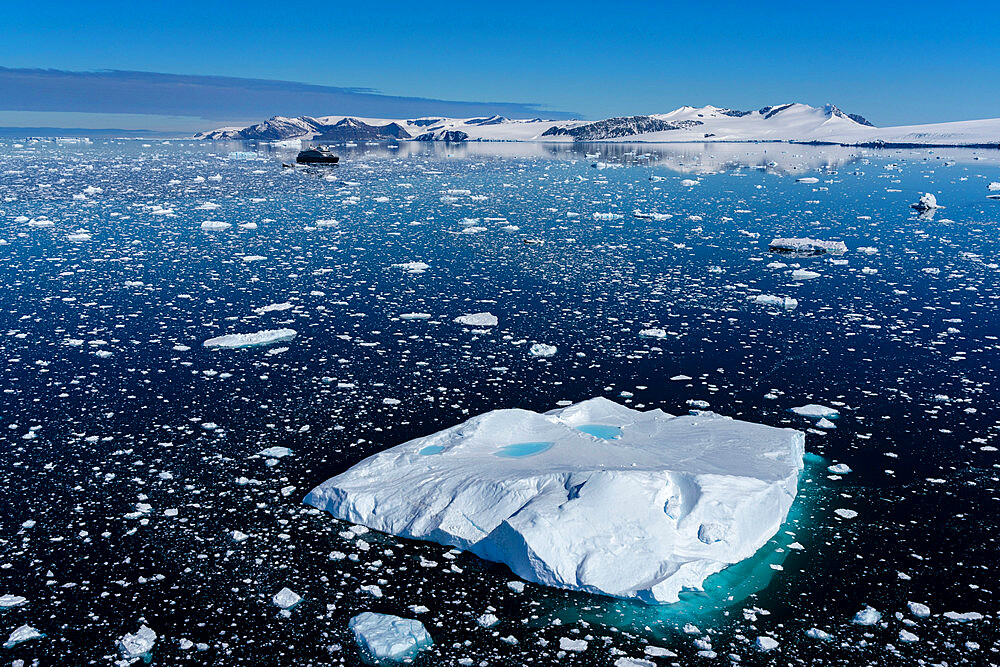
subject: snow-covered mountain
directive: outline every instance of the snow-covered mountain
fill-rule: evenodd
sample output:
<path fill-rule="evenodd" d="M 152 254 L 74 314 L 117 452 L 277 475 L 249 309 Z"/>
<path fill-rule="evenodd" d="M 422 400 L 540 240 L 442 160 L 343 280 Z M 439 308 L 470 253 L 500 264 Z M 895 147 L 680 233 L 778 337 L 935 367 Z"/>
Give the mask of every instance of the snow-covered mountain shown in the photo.
<path fill-rule="evenodd" d="M 860 115 L 845 113 L 833 105 L 817 107 L 796 103 L 788 103 L 746 112 L 709 106 L 699 108 L 684 106 L 669 113 L 610 118 L 596 121 L 583 120 L 557 121 L 539 119 L 521 120 L 495 116 L 483 118 L 453 118 L 381 119 L 338 116 L 289 118 L 278 116 L 246 128 L 223 128 L 195 135 L 198 139 L 279 141 L 293 139 L 325 141 L 400 140 L 461 142 L 472 141 L 530 141 L 553 142 L 599 141 L 677 143 L 704 142 L 808 142 L 853 145 L 921 146 L 925 145 L 1000 146 L 1000 119 L 955 122 L 899 127 L 877 128 Z"/>

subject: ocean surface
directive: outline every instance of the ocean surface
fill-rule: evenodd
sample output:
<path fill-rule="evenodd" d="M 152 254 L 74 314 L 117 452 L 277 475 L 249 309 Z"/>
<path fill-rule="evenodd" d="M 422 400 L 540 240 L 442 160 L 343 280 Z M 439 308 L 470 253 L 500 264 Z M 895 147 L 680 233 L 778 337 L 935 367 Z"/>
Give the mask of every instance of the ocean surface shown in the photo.
<path fill-rule="evenodd" d="M 115 642 L 146 624 L 159 635 L 150 657 L 153 665 L 355 665 L 360 659 L 346 621 L 363 610 L 420 618 L 436 642 L 419 665 L 609 665 L 628 657 L 662 665 L 986 665 L 999 663 L 997 570 L 1000 361 L 1000 203 L 987 186 L 1000 180 L 1000 153 L 986 150 L 871 150 L 774 144 L 648 145 L 421 144 L 337 146 L 343 164 L 327 169 L 286 169 L 296 149 L 234 144 L 97 140 L 92 142 L 0 141 L 0 333 L 0 594 L 24 596 L 26 603 L 0 612 L 0 640 L 25 623 L 46 636 L 0 650 L 0 664 L 105 665 L 121 658 Z M 300 503 L 309 489 L 373 453 L 501 406 L 545 410 L 600 394 L 636 408 L 680 414 L 699 406 L 736 418 L 806 431 L 808 460 L 787 525 L 755 557 L 717 575 L 674 605 L 652 606 L 527 584 L 521 592 L 507 569 L 438 545 L 364 533 Z M 849 253 L 803 257 L 768 253 L 768 241 L 784 235 L 845 241 Z M 277 329 L 294 329 L 292 340 L 244 349 L 205 349 L 212 337 Z M 811 402 L 833 407 L 841 414 L 830 429 L 788 411 Z M 284 586 L 305 598 L 285 617 L 271 599 Z M 464 327 L 453 318 L 482 311 L 498 317 L 497 327 Z M 909 205 L 931 192 L 945 208 L 920 217 Z M 756 303 L 759 294 L 794 298 L 794 310 Z M 868 604 L 882 614 L 874 626 L 851 623 Z M 563 638 L 587 640 L 586 651 L 560 652 Z M 550 358 L 530 355 L 535 342 L 557 347 Z M 487 611 L 501 620 L 488 629 L 476 622 Z M 754 646 L 762 635 L 778 641 L 770 652 Z M 928 605 L 928 618 L 914 616 L 909 601 Z M 274 446 L 291 450 L 285 457 L 257 454 Z M 820 274 L 795 280 L 795 268 Z M 831 639 L 806 636 L 815 627 Z"/>

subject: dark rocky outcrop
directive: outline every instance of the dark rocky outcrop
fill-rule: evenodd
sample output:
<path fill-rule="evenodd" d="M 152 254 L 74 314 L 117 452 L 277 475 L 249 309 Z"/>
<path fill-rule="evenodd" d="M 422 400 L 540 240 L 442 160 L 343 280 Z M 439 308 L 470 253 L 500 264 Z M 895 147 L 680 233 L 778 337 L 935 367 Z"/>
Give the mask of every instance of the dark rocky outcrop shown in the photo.
<path fill-rule="evenodd" d="M 654 132 L 669 131 L 687 128 L 703 124 L 701 121 L 667 121 L 649 116 L 632 116 L 612 118 L 575 127 L 566 127 L 554 126 L 543 132 L 541 136 L 571 136 L 578 141 L 592 141 L 625 137 Z"/>

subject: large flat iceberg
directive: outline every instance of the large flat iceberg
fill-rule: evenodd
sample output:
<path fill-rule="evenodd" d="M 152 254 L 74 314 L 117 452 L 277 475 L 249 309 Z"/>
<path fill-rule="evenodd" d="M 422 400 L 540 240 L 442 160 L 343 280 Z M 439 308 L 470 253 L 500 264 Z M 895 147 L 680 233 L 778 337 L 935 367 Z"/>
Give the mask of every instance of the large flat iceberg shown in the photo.
<path fill-rule="evenodd" d="M 377 454 L 313 489 L 304 501 L 339 518 L 392 534 L 454 546 L 507 565 L 522 579 L 553 586 L 657 603 L 676 602 L 682 588 L 699 589 L 706 577 L 752 555 L 772 537 L 784 521 L 795 496 L 804 453 L 804 435 L 798 431 L 755 424 L 706 413 L 674 417 L 659 410 L 635 411 L 603 398 L 596 398 L 544 414 L 518 409 L 494 410 L 435 434 L 410 441 Z"/>

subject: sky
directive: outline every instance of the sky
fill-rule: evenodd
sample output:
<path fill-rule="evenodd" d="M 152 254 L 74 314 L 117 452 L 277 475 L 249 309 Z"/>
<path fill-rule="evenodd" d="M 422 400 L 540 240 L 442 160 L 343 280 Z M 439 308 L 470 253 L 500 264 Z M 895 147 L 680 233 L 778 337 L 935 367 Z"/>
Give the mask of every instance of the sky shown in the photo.
<path fill-rule="evenodd" d="M 0 27 L 0 66 L 10 69 L 49 69 L 83 72 L 114 70 L 281 81 L 383 94 L 389 109 L 405 108 L 400 98 L 506 104 L 523 116 L 557 117 L 562 112 L 587 118 L 665 112 L 686 104 L 748 109 L 794 101 L 817 105 L 832 103 L 882 126 L 1000 116 L 1000 3 L 992 2 L 760 2 L 531 2 L 389 2 L 371 3 L 187 2 L 52 1 L 6 2 Z M 78 85 L 53 108 L 24 108 L 16 88 L 0 89 L 0 126 L 103 123 L 216 125 L 264 120 L 257 107 L 214 112 L 210 109 L 144 108 L 120 114 Z M 275 90 L 274 114 L 294 112 L 293 88 Z M 314 113 L 358 113 L 331 107 Z M 345 100 L 330 98 L 330 103 L 349 105 Z"/>

